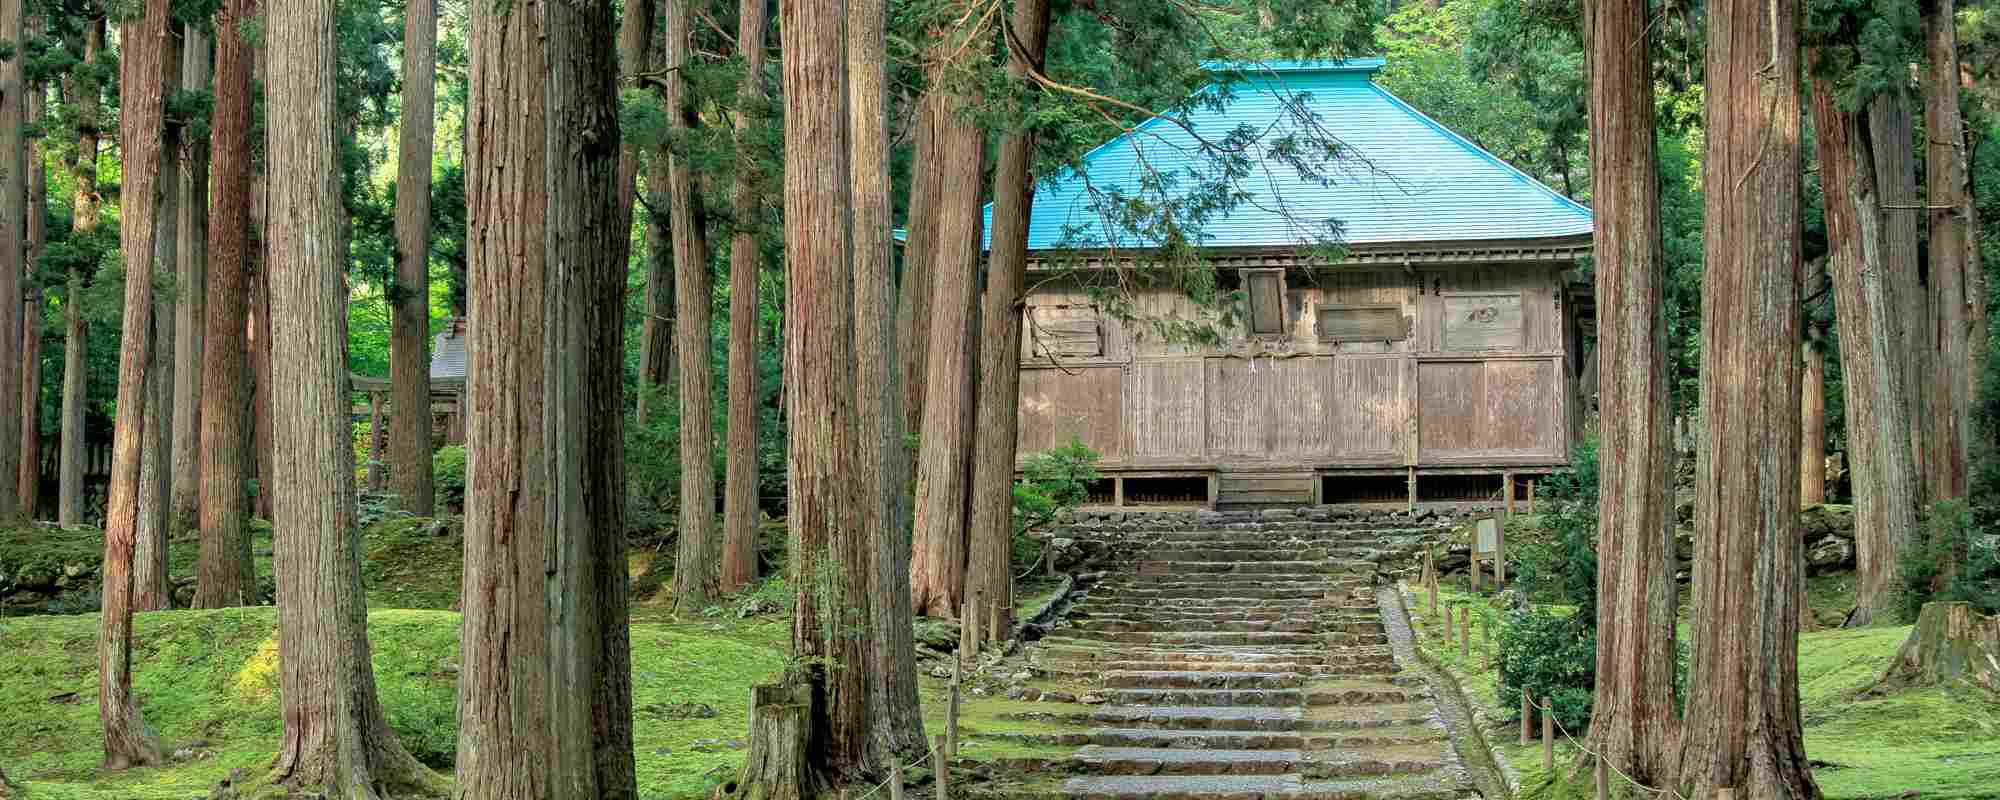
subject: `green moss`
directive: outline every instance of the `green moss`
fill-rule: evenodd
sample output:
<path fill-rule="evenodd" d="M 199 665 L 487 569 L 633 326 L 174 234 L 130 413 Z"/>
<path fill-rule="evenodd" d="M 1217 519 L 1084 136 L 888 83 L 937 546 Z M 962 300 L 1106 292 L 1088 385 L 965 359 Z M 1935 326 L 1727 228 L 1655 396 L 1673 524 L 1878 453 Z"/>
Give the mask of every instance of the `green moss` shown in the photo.
<path fill-rule="evenodd" d="M 56 527 L 29 526 L 0 529 L 0 589 L 8 588 L 18 582 L 32 585 L 43 580 L 53 581 L 72 571 L 94 575 L 102 559 L 103 540 L 101 532 L 90 528 L 65 529 Z"/>
<path fill-rule="evenodd" d="M 463 551 L 462 528 L 458 520 L 400 517 L 380 521 L 362 530 L 363 577 L 371 608 L 450 609 L 458 603 Z"/>

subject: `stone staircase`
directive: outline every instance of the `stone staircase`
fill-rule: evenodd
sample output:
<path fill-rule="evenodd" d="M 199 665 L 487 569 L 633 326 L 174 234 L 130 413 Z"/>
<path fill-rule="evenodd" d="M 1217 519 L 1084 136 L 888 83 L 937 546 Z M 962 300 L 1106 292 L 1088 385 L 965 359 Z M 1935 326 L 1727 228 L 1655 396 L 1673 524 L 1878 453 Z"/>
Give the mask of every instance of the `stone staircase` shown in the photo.
<path fill-rule="evenodd" d="M 1409 659 L 1407 636 L 1397 647 L 1377 601 L 1377 559 L 1385 537 L 1407 536 L 1411 530 L 1385 531 L 1380 517 L 1336 517 L 1324 512 L 1273 511 L 1201 514 L 1198 523 L 1151 531 L 1137 514 L 1120 519 L 1121 557 L 1027 654 L 1040 681 L 1077 690 L 1076 705 L 1039 703 L 1051 710 L 1015 714 L 1065 732 L 1042 739 L 1078 747 L 1068 758 L 1039 766 L 1046 774 L 999 782 L 979 794 L 1020 798 L 1228 800 L 1270 798 L 1446 800 L 1478 796 L 1423 677 L 1402 665 Z"/>

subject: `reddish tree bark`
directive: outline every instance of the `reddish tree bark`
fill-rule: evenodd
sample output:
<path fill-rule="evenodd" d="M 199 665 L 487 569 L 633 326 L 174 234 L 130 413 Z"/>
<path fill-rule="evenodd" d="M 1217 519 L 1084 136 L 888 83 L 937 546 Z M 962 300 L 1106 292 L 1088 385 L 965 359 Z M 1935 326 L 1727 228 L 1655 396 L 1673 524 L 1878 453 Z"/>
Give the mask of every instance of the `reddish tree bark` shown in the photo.
<path fill-rule="evenodd" d="M 34 520 L 39 509 L 41 445 L 40 418 L 42 341 L 44 330 L 45 290 L 38 286 L 31 288 L 24 302 L 23 321 L 21 446 L 22 450 L 19 484 L 21 517 Z M 27 205 L 25 266 L 31 271 L 45 249 L 47 205 L 47 171 L 39 139 L 29 139 L 27 146 Z M 43 122 L 44 101 L 41 85 L 31 85 L 27 100 L 27 118 L 32 125 Z M 43 27 L 39 18 L 31 18 L 27 24 L 28 30 L 40 33 Z"/>
<path fill-rule="evenodd" d="M 1903 382 L 1907 373 L 1899 368 L 1895 317 L 1899 314 L 1893 280 L 1882 266 L 1882 216 L 1867 122 L 1857 113 L 1840 110 L 1836 90 L 1825 78 L 1816 78 L 1811 93 L 1826 213 L 1842 357 L 1844 395 L 1856 510 L 1857 610 L 1847 619 L 1851 625 L 1866 625 L 1892 610 L 1896 585 L 1898 545 L 1915 531 L 1921 485 L 1913 461 L 1907 424 L 1911 399 Z"/>
<path fill-rule="evenodd" d="M 678 613 L 696 613 L 721 595 L 717 578 L 722 544 L 715 521 L 713 393 L 710 351 L 713 293 L 707 246 L 693 172 L 686 155 L 666 150 L 667 172 L 676 295 L 675 323 L 679 373 L 679 410 L 680 501 L 677 534 L 680 539 L 671 586 Z M 697 124 L 684 72 L 691 59 L 693 17 L 690 0 L 666 0 L 666 28 L 664 100 L 670 136 L 683 139 Z"/>
<path fill-rule="evenodd" d="M 935 91 L 926 90 L 917 101 L 917 125 L 912 137 L 912 160 L 902 278 L 899 287 L 896 340 L 901 351 L 900 378 L 903 393 L 902 406 L 906 431 L 921 433 L 926 396 L 930 342 L 933 247 L 937 235 L 938 207 L 938 137 L 940 132 L 942 99 Z M 905 452 L 906 471 L 914 477 L 918 453 Z"/>
<path fill-rule="evenodd" d="M 1667 379 L 1668 338 L 1663 300 L 1665 272 L 1661 247 L 1651 54 L 1646 31 L 1648 17 L 1645 0 L 1604 0 L 1592 4 L 1589 30 L 1592 177 L 1597 267 L 1599 390 L 1602 450 L 1598 526 L 1598 644 L 1591 737 L 1593 748 L 1618 772 L 1648 787 L 1672 778 L 1672 743 L 1677 721 L 1674 693 L 1676 603 L 1671 402 Z"/>
<path fill-rule="evenodd" d="M 1826 354 L 1822 346 L 1809 339 L 1803 350 L 1802 404 L 1801 485 L 1801 506 L 1808 507 L 1825 503 L 1825 382 Z"/>
<path fill-rule="evenodd" d="M 58 520 L 65 528 L 84 524 L 84 415 L 87 387 L 86 373 L 87 327 L 80 301 L 88 274 L 81 268 L 70 270 L 64 297 L 65 333 L 64 373 L 61 420 Z M 73 187 L 73 233 L 88 235 L 96 230 L 100 222 L 102 197 L 97 183 L 102 87 L 93 68 L 73 71 L 70 88 L 77 142 Z M 97 67 L 105 46 L 106 20 L 100 15 L 84 23 L 82 65 Z"/>
<path fill-rule="evenodd" d="M 851 0 L 847 31 L 847 54 L 854 295 L 852 319 L 856 373 L 857 497 L 866 544 L 870 605 L 867 671 L 869 675 L 870 762 L 878 767 L 923 754 L 926 748 L 915 667 L 905 510 L 906 466 L 897 347 L 889 161 L 890 153 L 886 37 L 887 6 L 884 0 Z"/>
<path fill-rule="evenodd" d="M 760 301 L 759 280 L 760 256 L 756 227 L 762 215 L 748 136 L 755 123 L 748 112 L 734 114 L 740 165 L 732 187 L 731 201 L 736 216 L 730 250 L 730 327 L 728 377 L 728 436 L 724 490 L 723 541 L 719 573 L 720 590 L 734 592 L 757 580 L 759 563 L 759 424 L 757 354 Z M 743 0 L 739 5 L 737 42 L 746 64 L 739 96 L 746 107 L 762 101 L 768 21 L 765 0 Z"/>
<path fill-rule="evenodd" d="M 199 578 L 193 604 L 198 609 L 254 604 L 256 583 L 250 553 L 248 483 L 254 475 L 248 338 L 251 250 L 251 168 L 252 48 L 242 35 L 242 26 L 257 15 L 255 0 L 227 0 L 216 21 L 215 99 L 210 146 L 214 201 L 208 234 L 207 317 L 203 345 Z"/>
<path fill-rule="evenodd" d="M 125 271 L 117 408 L 124 410 L 116 416 L 106 529 L 99 639 L 99 714 L 104 734 L 105 768 L 115 769 L 156 764 L 162 760 L 159 744 L 139 713 L 130 675 L 134 589 L 133 558 L 140 511 L 141 457 L 153 419 L 145 402 L 150 374 L 149 355 L 153 337 L 151 273 L 155 256 L 163 115 L 162 60 L 167 34 L 168 0 L 147 0 L 141 13 L 121 25 L 120 144 L 122 159 L 121 241 Z"/>
<path fill-rule="evenodd" d="M 993 240 L 978 340 L 983 347 L 979 362 L 983 377 L 978 381 L 967 581 L 969 593 L 1001 608 L 1000 622 L 1011 628 L 1013 603 L 1012 540 L 1014 526 L 1012 489 L 1019 434 L 1019 365 L 1023 293 L 1026 287 L 1028 230 L 1034 194 L 1032 169 L 1036 137 L 1033 129 L 1009 130 L 1001 138 L 998 166 L 994 179 Z M 1015 4 L 1010 30 L 1008 75 L 1019 91 L 1033 91 L 1029 70 L 1040 70 L 1051 22 L 1047 0 L 1023 0 Z M 1015 120 L 1029 119 L 1024 108 L 1008 115 Z M 1002 631 L 988 631 L 989 636 L 1005 635 Z"/>
<path fill-rule="evenodd" d="M 615 227 L 618 142 L 611 12 L 604 0 L 546 5 L 530 2 L 474 7 L 467 181 L 471 355 L 466 564 L 456 798 L 636 797 L 631 746 L 631 699 L 624 546 L 622 420 L 622 318 L 625 265 L 614 260 L 617 240 L 630 234 Z"/>
<path fill-rule="evenodd" d="M 1711 7 L 1707 57 L 1704 272 L 1702 302 L 1700 402 L 1705 418 L 1698 451 L 1693 607 L 1701 610 L 1694 622 L 1679 777 L 1683 795 L 1705 800 L 1721 788 L 1734 788 L 1737 800 L 1818 798 L 1803 747 L 1798 693 L 1797 640 L 1803 589 L 1803 556 L 1797 527 L 1800 243 L 1799 8 L 1794 0 L 1729 0 Z"/>
<path fill-rule="evenodd" d="M 1986 350 L 1986 336 L 1975 288 L 1981 279 L 1972 231 L 1963 122 L 1959 106 L 1959 65 L 1955 24 L 1955 0 L 1931 0 L 1925 4 L 1925 27 L 1930 66 L 1924 109 L 1926 186 L 1928 190 L 1929 270 L 1930 304 L 1934 329 L 1930 338 L 1929 407 L 1926 417 L 1932 426 L 1928 439 L 1928 499 L 1933 502 L 1965 497 L 1969 471 L 1968 461 L 1975 429 L 1972 403 Z"/>
<path fill-rule="evenodd" d="M 1919 234 L 1923 217 L 1915 159 L 1912 99 L 1906 87 L 1893 83 L 1867 102 L 1867 113 L 1862 118 L 1869 129 L 1863 141 L 1873 150 L 1871 162 L 1875 171 L 1880 231 L 1877 260 L 1895 312 L 1889 320 L 1897 337 L 1897 356 L 1893 365 L 1899 369 L 1908 411 L 1921 412 L 1928 408 L 1931 385 L 1929 362 L 1932 348 L 1929 292 L 1920 273 Z M 1921 413 L 1910 413 L 1903 418 L 1909 429 L 1908 440 L 1920 504 L 1928 503 L 1932 481 L 1927 460 L 1934 423 Z M 1895 537 L 1877 545 L 1888 555 L 1899 553 L 1903 539 Z M 1857 534 L 1866 537 L 1869 532 L 1857 529 Z"/>
<path fill-rule="evenodd" d="M 274 382 L 271 343 L 273 334 L 269 306 L 268 240 L 259 240 L 259 258 L 251 276 L 251 323 L 255 327 L 250 337 L 250 362 L 252 370 L 252 446 L 256 467 L 257 491 L 254 497 L 255 515 L 269 521 L 273 512 L 272 499 L 274 430 L 272 416 L 273 395 L 279 390 Z M 257 227 L 260 237 L 267 224 L 261 220 Z"/>
<path fill-rule="evenodd" d="M 983 174 L 984 135 L 977 123 L 954 112 L 970 103 L 969 98 L 953 95 L 942 102 L 937 152 L 939 178 L 937 238 L 929 245 L 933 262 L 927 373 L 915 490 L 911 585 L 913 610 L 922 615 L 955 619 L 966 600 L 966 578 L 969 474 L 973 455 L 973 436 L 974 316 L 978 307 L 977 272 L 983 224 L 979 185 Z"/>
<path fill-rule="evenodd" d="M 0 0 L 0 38 L 15 48 L 15 54 L 0 62 L 0 244 L 0 318 L 0 396 L 13 405 L 20 398 L 23 382 L 23 305 L 17 300 L 22 297 L 26 250 L 27 142 L 22 132 L 27 118 L 25 60 L 19 48 L 25 31 L 25 3 L 21 0 Z M 19 476 L 22 452 L 21 427 L 10 424 L 0 426 L 0 476 Z M 0 522 L 13 522 L 20 516 L 22 503 L 19 480 L 0 480 Z"/>
<path fill-rule="evenodd" d="M 149 421 L 141 462 L 142 485 L 134 567 L 134 608 L 146 611 L 165 610 L 173 606 L 168 572 L 170 525 L 174 399 L 176 379 L 176 301 L 154 295 L 152 361 L 145 403 Z M 181 122 L 168 118 L 162 125 L 154 238 L 154 273 L 178 274 Z M 170 18 L 161 61 L 163 97 L 179 91 L 182 61 L 181 22 Z"/>
<path fill-rule="evenodd" d="M 183 139 L 178 226 L 177 230 L 179 255 L 174 350 L 177 360 L 174 376 L 172 464 L 173 475 L 169 530 L 176 537 L 187 531 L 198 531 L 202 484 L 200 479 L 202 423 L 201 389 L 206 375 L 203 366 L 207 320 L 207 267 L 209 148 L 205 142 Z M 180 81 L 188 89 L 211 89 L 212 79 L 210 39 L 196 27 L 186 27 Z"/>
<path fill-rule="evenodd" d="M 397 266 L 391 336 L 391 370 L 392 402 L 390 460 L 390 481 L 400 509 L 426 517 L 436 513 L 433 482 L 430 384 L 428 360 L 430 299 L 429 284 L 429 224 L 434 118 L 437 17 L 436 0 L 412 0 L 405 6 L 404 69 L 396 211 Z"/>
<path fill-rule="evenodd" d="M 272 51 L 266 148 L 273 173 L 288 177 L 271 185 L 268 237 L 274 379 L 287 388 L 274 396 L 274 526 L 284 533 L 276 539 L 274 568 L 279 594 L 280 683 L 285 729 L 271 778 L 274 783 L 350 799 L 439 794 L 444 786 L 405 750 L 385 718 L 376 693 L 361 578 L 347 379 L 346 290 L 343 253 L 323 243 L 339 240 L 343 216 L 335 125 L 334 0 L 303 0 L 273 4 L 265 31 Z"/>

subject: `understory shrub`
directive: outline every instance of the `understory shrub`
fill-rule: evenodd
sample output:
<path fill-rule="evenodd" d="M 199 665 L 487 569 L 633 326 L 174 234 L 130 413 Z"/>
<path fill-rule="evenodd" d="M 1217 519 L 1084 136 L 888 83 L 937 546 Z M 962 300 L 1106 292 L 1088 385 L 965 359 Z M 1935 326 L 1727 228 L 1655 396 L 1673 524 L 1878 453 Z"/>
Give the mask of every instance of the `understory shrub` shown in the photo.
<path fill-rule="evenodd" d="M 1086 501 L 1090 484 L 1101 477 L 1096 465 L 1101 456 L 1075 437 L 1068 444 L 1046 451 L 1028 455 L 1022 462 L 1022 477 L 1012 486 L 1013 529 L 1011 562 L 1016 570 L 1025 570 L 1040 557 L 1042 543 L 1028 535 L 1053 523 L 1065 513 Z"/>
<path fill-rule="evenodd" d="M 441 508 L 454 509 L 463 507 L 466 484 L 466 453 L 463 445 L 448 445 L 438 450 L 433 457 L 434 487 L 436 501 Z"/>
<path fill-rule="evenodd" d="M 1538 522 L 1545 535 L 1509 548 L 1514 567 L 1513 584 L 1535 599 L 1577 606 L 1594 624 L 1597 582 L 1596 550 L 1600 472 L 1598 441 L 1594 438 L 1583 441 L 1572 450 L 1572 468 L 1546 477 L 1538 487 L 1544 510 Z"/>
<path fill-rule="evenodd" d="M 2000 552 L 1995 552 L 2000 538 L 1977 527 L 1975 506 L 1961 501 L 1943 501 L 1927 510 L 1914 540 L 1900 550 L 1899 575 L 1903 582 L 1899 598 L 1903 619 L 1914 622 L 1925 603 L 1936 601 L 1967 602 L 1986 615 L 2000 613 Z M 1949 564 L 1957 567 L 1947 572 Z"/>
<path fill-rule="evenodd" d="M 1500 672 L 1496 698 L 1501 709 L 1513 710 L 1509 717 L 1517 719 L 1522 690 L 1530 693 L 1531 701 L 1539 706 L 1542 697 L 1552 698 L 1557 721 L 1573 734 L 1581 732 L 1590 719 L 1595 671 L 1595 626 L 1585 623 L 1583 615 L 1564 615 L 1533 608 L 1509 612 L 1498 636 L 1497 668 Z"/>

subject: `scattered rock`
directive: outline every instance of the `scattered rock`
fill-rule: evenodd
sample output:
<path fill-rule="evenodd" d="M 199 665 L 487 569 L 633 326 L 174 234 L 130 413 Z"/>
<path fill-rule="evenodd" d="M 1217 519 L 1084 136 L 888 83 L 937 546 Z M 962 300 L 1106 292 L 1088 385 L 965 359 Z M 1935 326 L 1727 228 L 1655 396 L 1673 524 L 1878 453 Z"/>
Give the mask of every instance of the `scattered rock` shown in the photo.
<path fill-rule="evenodd" d="M 714 718 L 718 715 L 716 710 L 707 704 L 695 703 L 676 703 L 672 704 L 651 704 L 640 709 L 647 713 L 661 719 L 671 720 L 708 719 Z"/>
<path fill-rule="evenodd" d="M 1073 694 L 1061 691 L 1049 691 L 1042 694 L 1041 701 L 1046 702 L 1074 703 L 1078 700 Z"/>
<path fill-rule="evenodd" d="M 1075 701 L 1087 705 L 1100 705 L 1108 702 L 1108 697 L 1098 692 L 1087 692 Z"/>
<path fill-rule="evenodd" d="M 1025 670 L 1013 673 L 1010 677 L 1011 680 L 1018 681 L 1025 681 L 1033 679 L 1034 675 L 1032 671 Z"/>
<path fill-rule="evenodd" d="M 986 688 L 974 686 L 969 692 L 972 696 L 979 697 L 984 697 L 990 694 Z"/>
<path fill-rule="evenodd" d="M 1812 573 L 1819 574 L 1842 569 L 1854 563 L 1855 549 L 1852 542 L 1838 536 L 1828 536 L 1811 546 L 1807 554 L 1807 561 Z"/>
<path fill-rule="evenodd" d="M 737 609 L 737 618 L 746 619 L 757 616 L 776 613 L 781 610 L 781 606 L 773 600 L 759 598 L 746 601 Z"/>
<path fill-rule="evenodd" d="M 950 669 L 944 665 L 940 664 L 932 667 L 929 672 L 930 676 L 936 678 L 948 678 L 952 675 Z"/>

